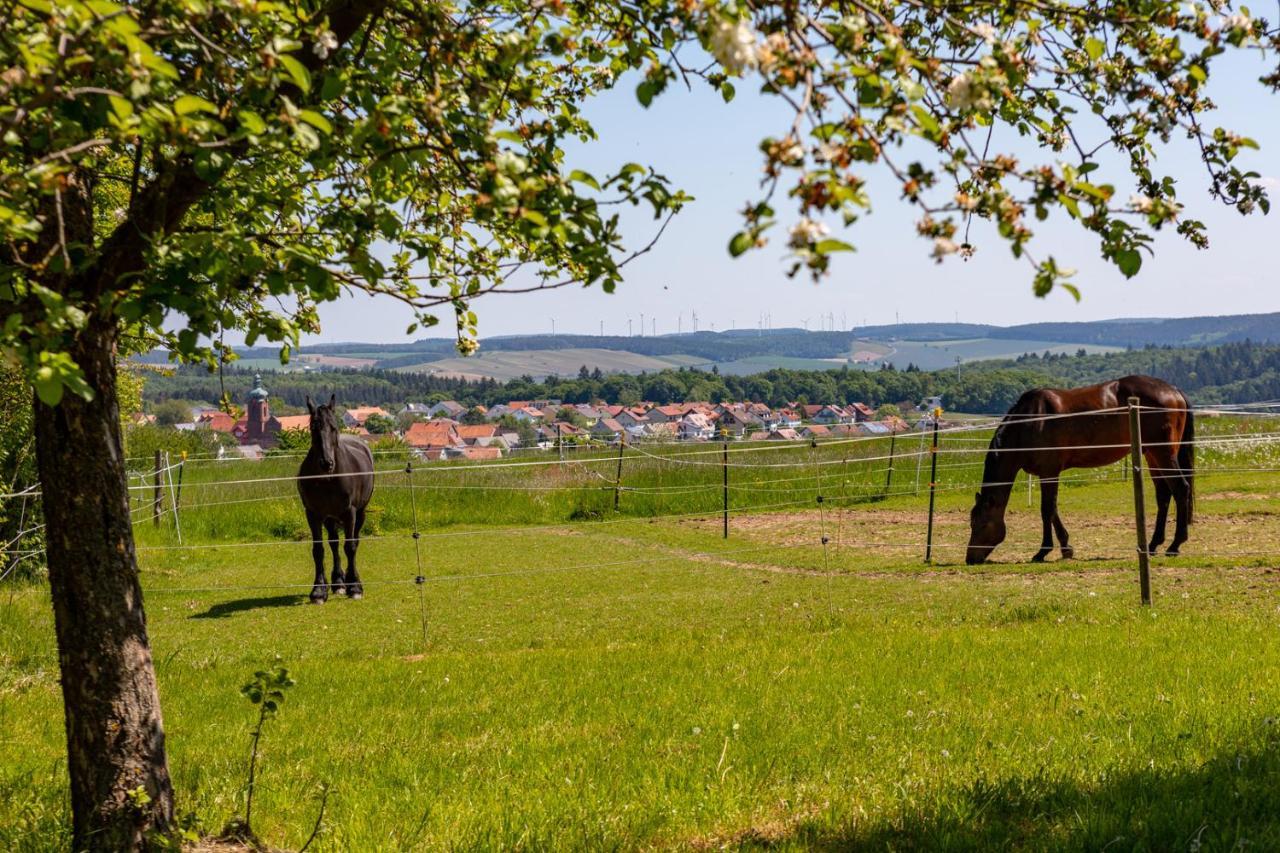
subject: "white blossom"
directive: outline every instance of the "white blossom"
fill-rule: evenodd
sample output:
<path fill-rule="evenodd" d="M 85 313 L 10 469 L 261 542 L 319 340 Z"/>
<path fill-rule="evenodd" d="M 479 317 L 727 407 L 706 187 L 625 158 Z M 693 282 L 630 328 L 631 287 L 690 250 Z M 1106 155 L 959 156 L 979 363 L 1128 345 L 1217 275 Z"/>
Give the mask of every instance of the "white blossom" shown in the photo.
<path fill-rule="evenodd" d="M 818 242 L 821 238 L 830 234 L 830 229 L 825 223 L 807 218 L 802 218 L 790 229 L 790 245 L 794 248 L 803 248 Z"/>
<path fill-rule="evenodd" d="M 842 157 L 844 149 L 841 145 L 830 142 L 824 142 L 815 147 L 815 155 L 816 159 L 822 162 L 835 163 Z"/>
<path fill-rule="evenodd" d="M 1224 18 L 1224 27 L 1227 29 L 1240 29 L 1248 32 L 1252 32 L 1253 23 L 1247 14 L 1237 13 Z"/>
<path fill-rule="evenodd" d="M 788 53 L 789 47 L 786 35 L 780 32 L 770 34 L 765 40 L 755 47 L 755 56 L 757 65 L 767 71 L 777 64 L 780 57 Z"/>
<path fill-rule="evenodd" d="M 969 74 L 965 73 L 954 78 L 949 85 L 947 91 L 947 100 L 952 107 L 958 110 L 965 110 L 974 105 L 974 89 Z"/>
<path fill-rule="evenodd" d="M 319 35 L 312 47 L 313 52 L 319 59 L 326 59 L 330 53 L 338 48 L 339 44 L 336 36 L 332 31 L 326 30 Z"/>
<path fill-rule="evenodd" d="M 982 22 L 973 26 L 973 31 L 983 39 L 988 44 L 994 44 L 996 40 L 996 30 L 994 26 L 987 22 Z"/>
<path fill-rule="evenodd" d="M 856 11 L 845 15 L 840 22 L 843 27 L 853 32 L 860 32 L 866 29 L 868 22 L 866 16 L 860 11 Z"/>
<path fill-rule="evenodd" d="M 1129 202 L 1130 208 L 1141 213 L 1148 213 L 1153 209 L 1154 203 L 1151 198 L 1143 194 L 1135 194 L 1130 197 Z"/>
<path fill-rule="evenodd" d="M 504 150 L 498 153 L 494 162 L 499 171 L 505 174 L 512 175 L 517 175 L 523 173 L 527 167 L 527 163 L 524 158 L 513 152 Z"/>
<path fill-rule="evenodd" d="M 952 239 L 945 237 L 937 237 L 934 242 L 934 247 L 931 256 L 940 261 L 945 256 L 951 254 L 956 253 L 960 248 Z"/>
<path fill-rule="evenodd" d="M 778 157 L 781 162 L 785 164 L 797 164 L 803 161 L 805 150 L 803 146 L 795 139 L 789 139 L 778 149 Z"/>
<path fill-rule="evenodd" d="M 727 72 L 738 74 L 757 65 L 756 47 L 757 34 L 748 21 L 744 19 L 733 20 L 718 18 L 714 24 L 710 37 L 710 50 Z"/>

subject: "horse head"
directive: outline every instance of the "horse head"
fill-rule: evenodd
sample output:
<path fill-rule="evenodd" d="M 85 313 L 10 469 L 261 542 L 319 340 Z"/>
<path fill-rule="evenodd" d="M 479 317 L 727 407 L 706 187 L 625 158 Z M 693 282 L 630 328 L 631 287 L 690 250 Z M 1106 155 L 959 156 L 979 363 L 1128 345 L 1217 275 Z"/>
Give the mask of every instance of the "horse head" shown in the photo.
<path fill-rule="evenodd" d="M 336 467 L 340 432 L 336 415 L 336 394 L 331 396 L 329 403 L 315 406 L 308 395 L 306 401 L 310 416 L 310 427 L 313 450 L 318 452 L 323 469 L 327 473 L 332 473 Z"/>
<path fill-rule="evenodd" d="M 973 565 L 985 562 L 993 549 L 1005 539 L 1006 529 L 1004 518 L 1005 506 L 993 497 L 978 491 L 975 496 L 975 504 L 970 514 L 971 534 L 966 553 L 966 564 Z"/>

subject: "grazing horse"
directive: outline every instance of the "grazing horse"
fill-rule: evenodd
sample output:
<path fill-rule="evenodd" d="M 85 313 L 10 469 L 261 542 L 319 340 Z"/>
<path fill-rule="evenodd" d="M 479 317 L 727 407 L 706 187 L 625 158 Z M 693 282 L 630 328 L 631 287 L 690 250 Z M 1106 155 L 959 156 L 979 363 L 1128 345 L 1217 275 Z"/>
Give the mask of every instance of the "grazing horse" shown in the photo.
<path fill-rule="evenodd" d="M 1041 478 L 1042 544 L 1032 561 L 1041 562 L 1052 549 L 1055 531 L 1065 560 L 1074 555 L 1057 509 L 1058 477 L 1064 469 L 1098 467 L 1118 461 L 1131 452 L 1128 399 L 1136 396 L 1144 409 L 1140 414 L 1140 438 L 1156 490 L 1157 516 L 1148 550 L 1153 551 L 1164 541 L 1168 508 L 1171 496 L 1177 502 L 1176 530 L 1166 554 L 1175 555 L 1187 538 L 1187 526 L 1191 522 L 1194 475 L 1194 417 L 1185 395 L 1173 386 L 1153 377 L 1134 375 L 1095 385 L 1068 390 L 1038 389 L 1024 393 L 997 427 L 985 458 L 982 487 L 971 513 L 971 533 L 966 556 L 967 564 L 981 564 L 1006 536 L 1004 517 L 1016 474 L 1022 470 Z"/>
<path fill-rule="evenodd" d="M 372 453 L 363 442 L 353 436 L 341 435 L 335 410 L 336 395 L 327 404 L 315 406 L 308 395 L 306 401 L 310 416 L 311 446 L 299 469 L 298 489 L 311 533 L 315 577 L 309 600 L 314 604 L 322 604 L 328 599 L 329 587 L 325 584 L 324 551 L 321 527 L 327 532 L 334 562 L 331 585 L 336 594 L 346 594 L 352 599 L 362 599 L 363 588 L 356 566 L 356 554 L 368 504 L 374 488 Z M 344 576 L 339 550 L 338 524 L 343 526 L 347 570 Z"/>

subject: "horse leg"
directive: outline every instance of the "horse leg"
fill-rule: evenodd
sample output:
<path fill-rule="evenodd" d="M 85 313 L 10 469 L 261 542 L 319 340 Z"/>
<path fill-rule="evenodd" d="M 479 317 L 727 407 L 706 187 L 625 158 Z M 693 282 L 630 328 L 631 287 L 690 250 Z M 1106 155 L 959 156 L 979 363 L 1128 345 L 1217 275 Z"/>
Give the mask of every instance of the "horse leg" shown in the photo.
<path fill-rule="evenodd" d="M 340 552 L 338 524 L 337 519 L 326 519 L 325 526 L 333 559 L 333 568 L 331 578 L 331 588 L 334 593 L 340 595 L 345 594 L 346 589 Z"/>
<path fill-rule="evenodd" d="M 1188 539 L 1188 525 L 1191 512 L 1191 490 L 1190 485 L 1184 473 L 1179 471 L 1176 475 L 1170 478 L 1168 487 L 1173 494 L 1176 505 L 1176 518 L 1174 538 L 1166 552 L 1168 556 L 1177 556 L 1181 546 Z"/>
<path fill-rule="evenodd" d="M 1069 534 L 1060 516 L 1055 507 L 1054 515 L 1052 520 L 1061 550 L 1062 559 L 1072 559 L 1074 555 L 1074 551 L 1069 544 Z"/>
<path fill-rule="evenodd" d="M 1167 474 L 1162 472 L 1151 474 L 1155 488 L 1157 510 L 1152 537 L 1148 546 L 1148 552 L 1153 553 L 1165 540 L 1169 502 L 1172 495 Z"/>
<path fill-rule="evenodd" d="M 312 546 L 312 553 L 315 570 L 313 585 L 310 595 L 310 601 L 314 604 L 323 604 L 327 600 L 328 592 L 325 580 L 324 561 L 324 550 L 321 519 L 319 515 L 311 510 L 306 510 L 306 517 L 311 532 Z"/>
<path fill-rule="evenodd" d="M 1057 477 L 1053 476 L 1048 478 L 1042 477 L 1040 481 L 1041 491 L 1042 542 L 1040 549 L 1032 558 L 1032 562 L 1042 562 L 1051 551 L 1053 547 L 1053 521 L 1057 512 L 1056 503 L 1058 487 Z"/>
<path fill-rule="evenodd" d="M 359 508 L 345 518 L 345 541 L 344 546 L 347 559 L 347 594 L 352 599 L 361 599 L 363 595 L 363 587 L 356 568 L 356 558 L 359 542 L 359 536 L 365 520 L 365 508 Z"/>

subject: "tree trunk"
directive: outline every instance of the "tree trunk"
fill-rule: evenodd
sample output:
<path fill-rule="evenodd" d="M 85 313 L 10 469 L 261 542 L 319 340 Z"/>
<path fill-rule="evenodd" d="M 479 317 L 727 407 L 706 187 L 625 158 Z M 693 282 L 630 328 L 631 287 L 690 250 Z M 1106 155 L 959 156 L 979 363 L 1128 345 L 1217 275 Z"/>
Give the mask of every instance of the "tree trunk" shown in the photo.
<path fill-rule="evenodd" d="M 173 813 L 173 793 L 166 760 L 165 739 L 147 631 L 133 539 L 116 392 L 115 331 L 112 321 L 94 318 L 70 349 L 96 396 L 89 402 L 67 393 L 55 408 L 35 401 L 35 434 L 47 532 L 47 555 L 63 692 L 73 820 L 73 850 L 135 850 L 143 847 L 148 830 L 168 828 Z"/>

